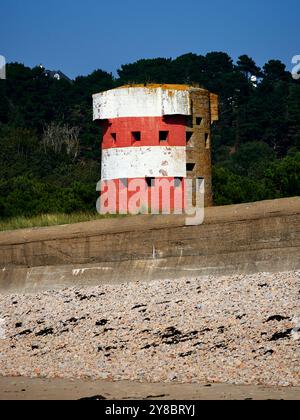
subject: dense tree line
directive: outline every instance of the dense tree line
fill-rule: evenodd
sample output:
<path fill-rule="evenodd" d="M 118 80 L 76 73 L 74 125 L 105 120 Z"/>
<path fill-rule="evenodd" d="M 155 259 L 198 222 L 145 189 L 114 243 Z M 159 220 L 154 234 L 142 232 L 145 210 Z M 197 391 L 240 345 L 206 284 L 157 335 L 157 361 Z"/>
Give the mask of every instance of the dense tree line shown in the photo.
<path fill-rule="evenodd" d="M 116 77 L 100 69 L 87 76 L 79 76 L 72 82 L 50 78 L 41 67 L 30 68 L 18 63 L 12 63 L 7 65 L 7 80 L 0 80 L 0 216 L 32 215 L 51 212 L 69 212 L 94 210 L 97 194 L 94 187 L 100 176 L 100 130 L 92 121 L 92 94 L 128 83 L 184 83 L 200 85 L 220 95 L 220 120 L 213 128 L 214 199 L 216 204 L 229 204 L 296 195 L 300 195 L 300 82 L 293 79 L 283 63 L 273 59 L 260 69 L 249 56 L 241 56 L 236 65 L 226 53 L 213 52 L 203 56 L 190 53 L 174 59 L 162 58 L 143 60 L 121 66 Z M 252 75 L 257 77 L 258 83 L 253 83 Z"/>

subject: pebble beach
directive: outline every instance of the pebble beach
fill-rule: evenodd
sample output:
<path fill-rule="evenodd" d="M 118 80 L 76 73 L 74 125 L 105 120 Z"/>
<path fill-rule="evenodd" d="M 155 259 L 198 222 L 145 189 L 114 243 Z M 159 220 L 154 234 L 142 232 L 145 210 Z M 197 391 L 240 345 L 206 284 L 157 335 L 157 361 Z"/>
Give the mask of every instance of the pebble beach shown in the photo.
<path fill-rule="evenodd" d="M 300 271 L 283 273 L 193 278 L 183 278 L 179 280 L 109 285 L 82 289 L 76 288 L 25 295 L 20 294 L 0 296 L 0 376 L 10 377 L 79 379 L 159 383 L 224 383 L 240 385 L 255 385 L 293 387 L 300 386 L 300 307 L 299 303 Z"/>

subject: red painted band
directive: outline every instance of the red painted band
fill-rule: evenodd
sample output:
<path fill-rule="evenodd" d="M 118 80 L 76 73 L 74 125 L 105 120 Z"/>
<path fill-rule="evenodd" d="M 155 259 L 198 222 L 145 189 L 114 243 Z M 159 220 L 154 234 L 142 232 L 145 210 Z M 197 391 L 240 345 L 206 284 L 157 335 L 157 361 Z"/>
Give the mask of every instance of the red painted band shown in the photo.
<path fill-rule="evenodd" d="M 180 115 L 174 115 L 176 116 L 155 117 L 119 118 L 102 121 L 101 125 L 103 129 L 103 136 L 102 149 L 131 147 L 154 146 L 186 146 L 186 131 L 187 117 Z"/>
<path fill-rule="evenodd" d="M 128 213 L 130 200 L 135 197 L 138 192 L 139 196 L 139 206 L 148 208 L 157 209 L 159 212 L 171 210 L 183 210 L 185 207 L 185 179 L 173 178 L 152 178 L 145 179 L 138 178 L 134 179 L 127 179 L 125 185 L 123 180 L 102 181 L 102 203 L 106 208 L 110 205 L 115 206 L 114 210 L 118 212 L 126 210 Z M 142 185 L 143 194 L 142 195 L 139 187 L 133 186 L 132 181 L 136 180 L 139 181 L 138 185 Z M 156 195 L 153 196 L 153 188 L 160 186 L 156 191 Z M 115 186 L 114 195 L 111 189 L 112 184 Z M 107 202 L 111 200 L 111 205 Z M 113 210 L 113 207 L 108 210 Z M 109 195 L 108 190 L 110 190 Z"/>

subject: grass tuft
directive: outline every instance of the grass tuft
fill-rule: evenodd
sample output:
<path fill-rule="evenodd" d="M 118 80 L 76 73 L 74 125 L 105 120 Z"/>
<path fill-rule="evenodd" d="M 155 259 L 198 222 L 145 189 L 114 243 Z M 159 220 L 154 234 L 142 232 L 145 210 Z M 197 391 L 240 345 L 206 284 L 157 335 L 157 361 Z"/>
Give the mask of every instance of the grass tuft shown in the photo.
<path fill-rule="evenodd" d="M 0 220 L 0 231 L 16 230 L 19 229 L 34 228 L 51 226 L 71 224 L 90 221 L 117 217 L 121 216 L 116 216 L 108 215 L 104 216 L 94 212 L 78 212 L 80 213 L 66 214 L 61 213 L 53 214 L 45 214 L 32 217 L 26 217 L 20 216 L 4 220 Z"/>

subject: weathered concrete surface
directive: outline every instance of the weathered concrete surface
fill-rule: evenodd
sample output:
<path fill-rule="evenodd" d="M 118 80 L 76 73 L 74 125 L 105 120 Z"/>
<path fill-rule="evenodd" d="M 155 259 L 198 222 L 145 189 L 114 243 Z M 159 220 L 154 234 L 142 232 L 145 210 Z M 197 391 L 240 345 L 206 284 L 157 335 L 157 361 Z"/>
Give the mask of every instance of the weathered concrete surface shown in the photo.
<path fill-rule="evenodd" d="M 90 222 L 72 225 L 0 233 L 0 291 L 5 292 L 20 291 L 29 292 L 52 288 L 59 288 L 72 285 L 81 286 L 116 282 L 145 281 L 194 275 L 224 274 L 285 271 L 300 269 L 300 197 L 256 203 L 206 209 L 205 225 L 186 227 L 182 216 L 141 216 Z"/>
<path fill-rule="evenodd" d="M 149 177 L 162 177 L 162 167 L 169 177 L 186 177 L 186 157 L 185 153 L 186 147 L 152 146 L 145 146 L 143 147 L 131 147 L 104 149 L 102 152 L 102 169 L 101 180 L 125 179 L 129 179 Z"/>
<path fill-rule="evenodd" d="M 189 92 L 190 86 L 184 85 L 152 85 L 144 86 L 135 85 L 131 86 L 125 86 L 115 89 L 93 95 L 93 108 L 94 120 L 101 120 L 114 118 L 135 117 L 152 117 L 168 115 L 191 115 L 191 110 Z"/>

